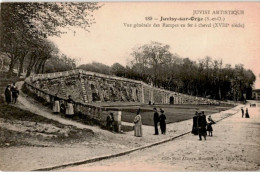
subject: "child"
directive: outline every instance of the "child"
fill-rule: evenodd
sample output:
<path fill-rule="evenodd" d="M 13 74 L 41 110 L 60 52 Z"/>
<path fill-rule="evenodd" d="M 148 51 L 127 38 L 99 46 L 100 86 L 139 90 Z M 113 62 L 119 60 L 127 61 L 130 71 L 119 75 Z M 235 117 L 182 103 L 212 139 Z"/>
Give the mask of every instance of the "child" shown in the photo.
<path fill-rule="evenodd" d="M 64 102 L 61 102 L 60 107 L 60 111 L 64 116 L 66 109 Z"/>
<path fill-rule="evenodd" d="M 209 136 L 213 136 L 212 131 L 213 133 L 213 129 L 211 125 L 216 123 L 212 120 L 211 116 L 209 116 L 208 119 L 209 123 L 207 125 L 207 130 L 209 134 Z"/>

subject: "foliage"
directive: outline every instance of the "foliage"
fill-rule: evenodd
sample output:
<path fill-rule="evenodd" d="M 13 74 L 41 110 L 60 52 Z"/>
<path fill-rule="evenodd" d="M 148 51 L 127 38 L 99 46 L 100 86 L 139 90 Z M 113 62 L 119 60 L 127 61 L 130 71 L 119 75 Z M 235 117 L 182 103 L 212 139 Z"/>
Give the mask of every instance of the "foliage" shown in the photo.
<path fill-rule="evenodd" d="M 30 59 L 26 76 L 29 76 L 32 70 L 35 69 L 35 73 L 43 73 L 44 71 L 46 61 L 51 58 L 51 56 L 56 49 L 54 45 L 45 39 L 49 36 L 59 36 L 63 33 L 62 29 L 71 27 L 72 26 L 76 26 L 84 29 L 88 31 L 88 28 L 96 22 L 91 12 L 99 9 L 100 7 L 97 2 L 59 2 L 55 3 L 39 2 L 26 2 L 21 3 L 15 2 L 17 3 L 2 3 L 1 6 L 0 40 L 1 38 L 0 47 L 0 53 L 6 55 L 10 59 L 9 70 L 9 74 L 11 75 L 16 64 L 19 60 L 19 70 L 18 77 L 21 73 L 26 59 Z"/>
<path fill-rule="evenodd" d="M 54 3 L 42 2 L 27 2 L 23 3 L 1 3 L 1 16 L 4 23 L 3 27 L 5 34 L 10 34 L 9 29 L 16 32 L 21 31 L 27 35 L 37 39 L 40 38 L 44 38 L 47 36 L 58 36 L 63 33 L 60 29 L 65 27 L 76 26 L 80 27 L 86 30 L 95 22 L 92 12 L 99 9 L 100 7 L 97 2 L 58 2 Z"/>
<path fill-rule="evenodd" d="M 197 96 L 221 100 L 236 100 L 234 101 L 249 99 L 251 98 L 253 84 L 256 78 L 252 71 L 244 69 L 243 65 L 237 65 L 233 69 L 230 64 L 223 66 L 222 60 L 215 60 L 208 56 L 203 59 L 201 59 L 197 62 L 193 61 L 188 58 L 182 58 L 177 55 L 170 52 L 170 46 L 156 42 L 152 42 L 148 44 L 134 48 L 132 53 L 133 59 L 130 65 L 125 67 L 117 63 L 113 64 L 108 71 L 108 67 L 100 63 L 95 63 L 84 65 L 77 67 L 87 70 L 106 74 L 110 74 L 127 78 L 143 81 L 157 87 L 164 88 L 169 90 L 192 95 Z"/>
<path fill-rule="evenodd" d="M 77 67 L 80 69 L 82 69 L 88 71 L 100 73 L 105 74 L 110 74 L 110 67 L 104 64 L 96 62 L 94 62 L 90 64 L 84 64 Z"/>
<path fill-rule="evenodd" d="M 110 71 L 111 69 L 111 74 L 115 75 L 116 76 L 122 76 L 120 77 L 125 76 L 126 72 L 126 68 L 120 64 L 119 63 L 115 63 L 111 66 Z"/>
<path fill-rule="evenodd" d="M 45 73 L 59 72 L 75 69 L 76 67 L 75 59 L 74 59 L 62 54 L 63 55 L 56 55 L 52 57 L 48 60 L 47 60 L 45 68 Z"/>

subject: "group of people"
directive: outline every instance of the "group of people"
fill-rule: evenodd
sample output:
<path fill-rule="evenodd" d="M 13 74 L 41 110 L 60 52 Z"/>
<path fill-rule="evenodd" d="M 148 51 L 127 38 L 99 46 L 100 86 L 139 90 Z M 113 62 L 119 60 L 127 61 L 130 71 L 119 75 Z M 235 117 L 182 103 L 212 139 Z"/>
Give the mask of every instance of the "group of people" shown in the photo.
<path fill-rule="evenodd" d="M 160 125 L 161 133 L 162 134 L 166 134 L 166 117 L 163 109 L 160 109 L 160 113 L 162 113 L 159 115 L 156 108 L 153 108 L 154 112 L 154 119 L 153 117 L 154 122 L 155 134 L 153 135 L 159 135 L 158 124 Z M 140 109 L 138 109 L 137 112 L 137 114 L 134 119 L 134 136 L 138 137 L 142 137 L 143 136 L 142 129 L 142 121 L 140 113 Z"/>
<path fill-rule="evenodd" d="M 6 89 L 5 90 L 5 99 L 7 103 L 8 104 L 13 103 L 11 104 L 16 104 L 18 96 L 19 96 L 19 91 L 14 82 L 11 86 L 11 84 L 7 85 Z"/>
<path fill-rule="evenodd" d="M 72 100 L 71 95 L 69 95 L 67 100 L 66 100 L 65 104 L 63 103 L 60 104 L 60 100 L 57 96 L 57 94 L 54 96 L 53 111 L 56 115 L 57 114 L 61 112 L 62 113 L 66 113 L 64 114 L 68 117 L 72 117 L 74 114 L 74 109 L 73 104 L 74 106 L 74 101 Z"/>
<path fill-rule="evenodd" d="M 245 118 L 250 118 L 248 111 L 248 108 L 246 108 Z M 244 110 L 245 109 L 241 108 L 242 115 L 242 119 L 244 116 Z"/>
<path fill-rule="evenodd" d="M 155 134 L 153 135 L 159 135 L 158 128 L 158 123 L 159 123 L 161 131 L 161 134 L 166 134 L 166 117 L 164 113 L 164 110 L 160 109 L 160 113 L 162 114 L 159 115 L 156 108 L 153 108 L 154 112 L 154 119 L 153 117 L 154 122 Z"/>
<path fill-rule="evenodd" d="M 213 136 L 213 130 L 212 125 L 215 124 L 215 123 L 211 117 L 211 116 L 208 117 L 208 121 L 207 123 L 206 114 L 205 116 L 204 111 L 199 112 L 195 111 L 195 117 L 194 115 L 193 120 L 192 133 L 195 135 L 199 135 L 199 139 L 202 140 L 202 135 L 204 138 L 204 140 L 206 140 L 207 132 L 208 131 L 209 136 Z"/>

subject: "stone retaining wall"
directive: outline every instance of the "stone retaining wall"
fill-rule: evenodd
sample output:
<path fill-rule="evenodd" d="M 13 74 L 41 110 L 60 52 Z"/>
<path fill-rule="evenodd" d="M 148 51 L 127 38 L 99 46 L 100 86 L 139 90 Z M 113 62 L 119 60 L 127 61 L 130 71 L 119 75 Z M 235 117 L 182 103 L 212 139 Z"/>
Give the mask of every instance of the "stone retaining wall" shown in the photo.
<path fill-rule="evenodd" d="M 86 71 L 79 69 L 74 70 L 62 72 L 44 74 L 39 74 L 33 75 L 26 80 L 37 88 L 46 90 L 49 94 L 55 95 L 56 93 L 60 96 L 67 98 L 68 95 L 70 95 L 79 102 L 87 103 L 94 102 L 112 102 L 116 101 L 127 102 L 139 102 L 143 103 L 148 104 L 149 102 L 157 104 L 209 104 L 218 105 L 222 103 L 227 104 L 233 104 L 233 102 L 228 102 L 220 101 L 199 97 L 192 96 L 162 89 L 151 86 L 143 82 L 120 77 L 112 76 Z"/>
<path fill-rule="evenodd" d="M 75 101 L 74 105 L 74 109 L 75 113 L 81 114 L 86 116 L 90 119 L 93 119 L 99 123 L 99 125 L 105 128 L 106 124 L 106 117 L 110 114 L 108 113 L 113 113 L 115 122 L 116 130 L 116 132 L 120 132 L 121 130 L 121 111 L 114 111 L 116 110 L 110 111 L 105 108 L 106 107 L 101 107 L 93 105 L 89 105 L 84 103 Z M 28 90 L 33 93 L 45 100 L 45 101 L 49 103 L 53 103 L 54 101 L 54 95 L 45 90 L 43 90 L 39 88 L 32 84 L 31 83 L 29 79 L 26 79 L 25 81 L 25 85 Z M 58 97 L 61 104 L 65 104 L 67 99 L 58 95 L 57 97 Z"/>
<path fill-rule="evenodd" d="M 24 82 L 29 90 L 42 97 L 51 103 L 56 95 L 63 101 L 67 100 L 68 95 L 71 95 L 73 100 L 76 101 L 75 110 L 96 120 L 102 125 L 104 125 L 108 111 L 105 109 L 96 105 L 99 102 L 135 102 L 147 104 L 178 104 L 217 105 L 223 104 L 232 105 L 235 103 L 231 102 L 227 102 L 192 96 L 154 87 L 143 82 L 129 79 L 81 70 L 79 69 L 69 71 L 43 74 L 36 74 L 29 77 Z M 118 119 L 117 124 L 120 125 L 121 121 L 121 112 L 114 112 L 114 116 Z"/>

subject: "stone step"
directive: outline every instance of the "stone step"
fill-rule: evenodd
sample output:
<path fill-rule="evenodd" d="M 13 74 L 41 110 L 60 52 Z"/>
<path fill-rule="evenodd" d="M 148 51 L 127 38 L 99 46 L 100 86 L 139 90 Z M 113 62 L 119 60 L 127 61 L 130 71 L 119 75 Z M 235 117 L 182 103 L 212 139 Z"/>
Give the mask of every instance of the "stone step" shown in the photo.
<path fill-rule="evenodd" d="M 86 91 L 85 81 L 82 79 L 80 79 L 81 84 L 81 88 L 83 96 L 83 100 L 84 102 L 88 102 L 87 98 L 88 100 L 88 97 Z"/>

